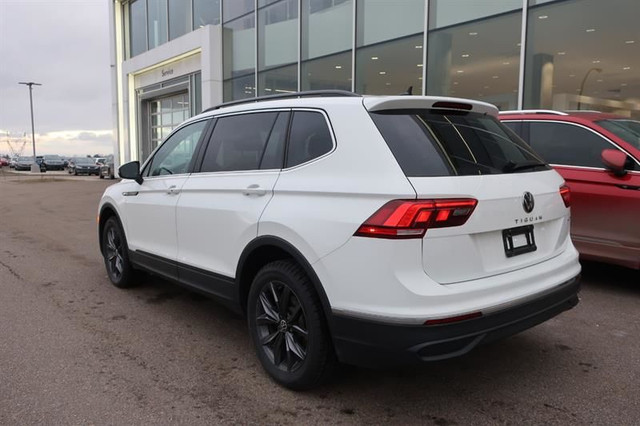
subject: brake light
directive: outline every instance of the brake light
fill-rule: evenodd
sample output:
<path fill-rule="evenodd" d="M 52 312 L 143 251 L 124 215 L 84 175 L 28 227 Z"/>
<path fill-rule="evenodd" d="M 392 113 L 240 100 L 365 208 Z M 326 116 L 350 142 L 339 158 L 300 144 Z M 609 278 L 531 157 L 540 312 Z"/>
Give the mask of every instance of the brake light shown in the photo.
<path fill-rule="evenodd" d="M 568 186 L 564 185 L 560 187 L 559 191 L 565 205 L 568 209 L 571 205 L 571 198 L 570 189 Z"/>
<path fill-rule="evenodd" d="M 428 228 L 440 228 L 464 225 L 478 204 L 476 199 L 443 199 L 441 200 L 394 200 L 385 204 L 362 224 L 354 235 L 365 237 L 395 239 L 423 238 Z"/>

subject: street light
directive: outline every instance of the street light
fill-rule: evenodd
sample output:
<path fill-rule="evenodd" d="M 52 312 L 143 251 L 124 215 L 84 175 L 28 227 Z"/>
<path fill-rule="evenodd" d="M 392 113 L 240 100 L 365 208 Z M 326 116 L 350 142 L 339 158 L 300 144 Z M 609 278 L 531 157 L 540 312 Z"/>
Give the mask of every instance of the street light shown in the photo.
<path fill-rule="evenodd" d="M 589 69 L 583 79 L 580 87 L 579 96 L 579 101 L 576 109 L 580 110 L 581 106 L 581 101 L 585 84 L 588 77 L 592 71 L 596 71 L 598 73 L 602 72 L 602 68 L 595 68 L 595 67 Z"/>
<path fill-rule="evenodd" d="M 30 103 L 31 116 L 32 136 L 33 158 L 33 163 L 31 167 L 31 172 L 40 172 L 40 169 L 36 162 L 35 136 L 34 123 L 33 107 L 32 92 L 32 86 L 36 85 L 37 86 L 43 85 L 38 83 L 32 82 L 19 82 L 19 84 L 26 85 L 29 87 Z"/>

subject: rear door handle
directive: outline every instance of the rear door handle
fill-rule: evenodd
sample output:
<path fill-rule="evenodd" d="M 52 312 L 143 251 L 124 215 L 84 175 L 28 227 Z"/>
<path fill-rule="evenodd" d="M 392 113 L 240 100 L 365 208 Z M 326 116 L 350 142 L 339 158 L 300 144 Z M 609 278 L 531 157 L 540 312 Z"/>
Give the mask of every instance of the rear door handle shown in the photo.
<path fill-rule="evenodd" d="M 167 189 L 166 193 L 170 195 L 175 195 L 180 193 L 180 191 L 179 189 L 175 189 L 177 188 L 176 185 L 172 185 Z"/>
<path fill-rule="evenodd" d="M 249 196 L 254 195 L 259 196 L 263 196 L 265 195 L 267 191 L 259 185 L 257 184 L 252 184 L 243 190 L 243 195 Z"/>

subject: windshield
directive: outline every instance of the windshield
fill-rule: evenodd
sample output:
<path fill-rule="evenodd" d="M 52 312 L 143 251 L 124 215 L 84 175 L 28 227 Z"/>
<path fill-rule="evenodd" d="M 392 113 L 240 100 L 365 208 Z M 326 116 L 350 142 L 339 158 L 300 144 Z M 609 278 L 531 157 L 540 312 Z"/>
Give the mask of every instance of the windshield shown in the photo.
<path fill-rule="evenodd" d="M 34 160 L 33 159 L 33 157 L 20 156 L 18 159 L 18 161 L 22 162 L 26 162 Z"/>
<path fill-rule="evenodd" d="M 629 119 L 606 119 L 602 120 L 596 121 L 597 124 L 629 143 L 636 148 L 640 149 L 640 121 L 637 121 Z"/>
<path fill-rule="evenodd" d="M 496 174 L 537 171 L 550 169 L 545 162 L 531 150 L 531 148 L 510 130 L 493 117 L 474 112 L 443 110 L 422 110 L 394 110 L 370 113 L 374 121 L 406 175 L 410 177 Z"/>
<path fill-rule="evenodd" d="M 45 155 L 44 158 L 48 160 L 60 160 L 60 157 L 57 155 Z"/>

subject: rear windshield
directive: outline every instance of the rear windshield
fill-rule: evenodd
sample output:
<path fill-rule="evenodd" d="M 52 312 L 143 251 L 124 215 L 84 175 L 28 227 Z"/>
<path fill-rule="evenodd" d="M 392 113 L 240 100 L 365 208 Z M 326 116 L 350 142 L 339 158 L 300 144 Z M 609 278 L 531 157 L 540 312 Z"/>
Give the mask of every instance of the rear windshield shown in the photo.
<path fill-rule="evenodd" d="M 640 149 L 640 122 L 638 121 L 627 119 L 606 119 L 602 120 L 596 121 L 597 124 L 629 143 L 636 148 Z"/>
<path fill-rule="evenodd" d="M 543 160 L 533 152 L 529 146 L 510 130 L 493 117 L 478 113 L 446 110 L 394 110 L 371 113 L 372 118 L 407 177 L 495 174 L 538 171 L 550 169 Z"/>

